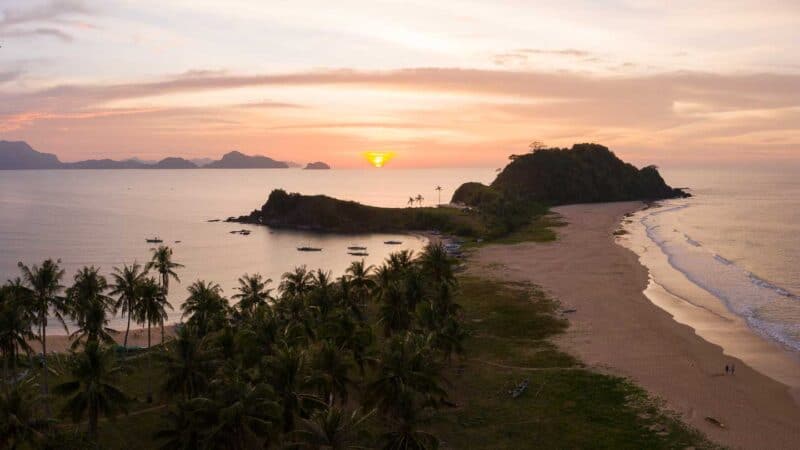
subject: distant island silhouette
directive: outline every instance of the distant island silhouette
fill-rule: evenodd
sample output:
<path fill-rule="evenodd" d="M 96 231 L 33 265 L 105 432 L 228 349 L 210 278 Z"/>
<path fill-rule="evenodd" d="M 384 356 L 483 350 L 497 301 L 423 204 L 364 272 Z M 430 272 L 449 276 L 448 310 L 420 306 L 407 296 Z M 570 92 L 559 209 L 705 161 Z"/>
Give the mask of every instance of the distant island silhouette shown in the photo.
<path fill-rule="evenodd" d="M 158 161 L 144 161 L 137 158 L 132 158 L 124 160 L 100 159 L 95 159 L 73 162 L 62 162 L 56 155 L 37 151 L 24 141 L 0 141 L 0 170 L 38 170 L 61 169 L 196 169 L 283 169 L 300 166 L 299 164 L 281 161 L 262 155 L 247 155 L 237 151 L 232 151 L 225 154 L 218 160 L 203 158 L 190 160 L 178 157 L 167 157 Z M 307 165 L 306 169 L 331 169 L 328 164 L 321 162 L 314 162 Z"/>

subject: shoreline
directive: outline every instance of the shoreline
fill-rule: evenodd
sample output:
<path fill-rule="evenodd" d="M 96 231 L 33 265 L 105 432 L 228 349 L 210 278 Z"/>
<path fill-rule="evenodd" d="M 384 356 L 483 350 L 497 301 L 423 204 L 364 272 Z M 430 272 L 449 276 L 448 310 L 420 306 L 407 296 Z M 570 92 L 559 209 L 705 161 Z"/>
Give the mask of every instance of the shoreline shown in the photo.
<path fill-rule="evenodd" d="M 617 243 L 612 234 L 626 215 L 642 208 L 642 202 L 574 205 L 555 208 L 569 224 L 558 230 L 559 240 L 543 244 L 490 245 L 479 249 L 472 256 L 468 271 L 479 272 L 504 281 L 531 282 L 540 286 L 561 303 L 563 308 L 577 310 L 565 316 L 570 320 L 570 328 L 555 342 L 594 369 L 630 378 L 652 394 L 664 399 L 668 408 L 678 413 L 685 422 L 703 432 L 716 442 L 736 448 L 793 448 L 800 440 L 800 432 L 796 425 L 800 419 L 800 407 L 792 397 L 789 387 L 755 370 L 742 360 L 726 355 L 722 347 L 707 341 L 691 327 L 680 322 L 644 294 L 650 283 L 650 272 L 641 263 L 637 254 Z M 736 363 L 736 375 L 725 375 L 724 366 Z M 707 416 L 726 424 L 725 429 L 706 421 Z"/>

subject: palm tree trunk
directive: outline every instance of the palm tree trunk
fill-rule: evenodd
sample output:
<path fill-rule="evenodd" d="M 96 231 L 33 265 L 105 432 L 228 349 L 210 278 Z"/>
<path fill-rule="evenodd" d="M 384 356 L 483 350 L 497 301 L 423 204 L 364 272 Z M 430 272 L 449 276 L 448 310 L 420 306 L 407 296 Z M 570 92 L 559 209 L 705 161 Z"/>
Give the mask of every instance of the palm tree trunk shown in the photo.
<path fill-rule="evenodd" d="M 131 316 L 130 305 L 128 305 L 127 310 L 128 319 L 127 322 L 127 326 L 125 335 L 124 340 L 124 354 L 127 354 L 128 343 L 128 339 L 130 327 Z"/>
<path fill-rule="evenodd" d="M 92 403 L 89 408 L 89 434 L 92 440 L 95 441 L 97 436 L 98 422 L 98 412 L 97 407 Z"/>
<path fill-rule="evenodd" d="M 42 346 L 42 360 L 43 364 L 42 377 L 42 391 L 46 417 L 50 418 L 51 414 L 51 410 L 49 398 L 48 375 L 47 358 L 46 335 L 46 328 L 47 324 L 46 313 L 46 308 L 40 312 L 41 325 L 40 338 Z"/>
<path fill-rule="evenodd" d="M 152 374 L 151 361 L 152 357 L 150 348 L 151 346 L 151 326 L 149 318 L 147 321 L 148 333 L 148 356 L 147 360 L 148 364 L 148 372 Z M 152 403 L 153 399 L 152 390 L 152 383 L 148 383 L 147 400 L 148 403 Z"/>
<path fill-rule="evenodd" d="M 162 318 L 160 325 L 161 331 L 161 345 L 163 348 L 165 337 L 165 333 L 164 322 Z"/>

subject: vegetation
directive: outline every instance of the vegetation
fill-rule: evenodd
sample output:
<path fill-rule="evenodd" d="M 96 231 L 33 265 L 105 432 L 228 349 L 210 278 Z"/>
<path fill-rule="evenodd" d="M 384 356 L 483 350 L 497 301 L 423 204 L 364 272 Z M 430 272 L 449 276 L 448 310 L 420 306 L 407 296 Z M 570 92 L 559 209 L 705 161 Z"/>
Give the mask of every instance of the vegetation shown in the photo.
<path fill-rule="evenodd" d="M 259 210 L 255 210 L 248 215 L 229 219 L 237 222 L 261 224 L 279 228 L 293 228 L 323 231 L 353 233 L 368 232 L 392 232 L 436 229 L 444 232 L 467 236 L 481 236 L 487 233 L 487 225 L 479 215 L 456 208 L 440 208 L 422 207 L 423 196 L 409 197 L 409 206 L 417 203 L 418 207 L 398 208 L 385 208 L 362 205 L 356 202 L 340 200 L 323 195 L 307 196 L 278 189 L 272 191 L 266 203 Z"/>
<path fill-rule="evenodd" d="M 490 187 L 476 183 L 465 183 L 454 193 L 453 202 L 459 202 L 477 207 L 496 202 L 498 198 L 511 198 L 542 203 L 547 205 L 634 200 L 653 200 L 689 196 L 684 191 L 670 187 L 666 184 L 655 166 L 649 166 L 639 169 L 619 159 L 606 147 L 596 144 L 574 144 L 571 149 L 545 148 L 543 144 L 537 142 L 531 145 L 531 152 L 523 155 L 511 155 L 511 161 L 500 173 Z"/>

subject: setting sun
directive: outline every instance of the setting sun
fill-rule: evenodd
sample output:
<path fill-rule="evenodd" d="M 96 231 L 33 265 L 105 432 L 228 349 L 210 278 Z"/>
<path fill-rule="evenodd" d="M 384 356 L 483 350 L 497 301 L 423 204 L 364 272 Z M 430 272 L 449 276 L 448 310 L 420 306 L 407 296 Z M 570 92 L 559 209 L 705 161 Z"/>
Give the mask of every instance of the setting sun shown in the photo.
<path fill-rule="evenodd" d="M 394 152 L 368 152 L 364 154 L 366 158 L 374 167 L 378 168 L 382 167 L 390 160 L 394 157 Z"/>

